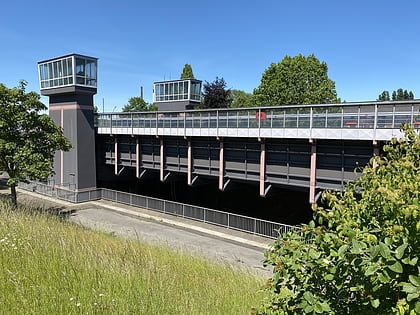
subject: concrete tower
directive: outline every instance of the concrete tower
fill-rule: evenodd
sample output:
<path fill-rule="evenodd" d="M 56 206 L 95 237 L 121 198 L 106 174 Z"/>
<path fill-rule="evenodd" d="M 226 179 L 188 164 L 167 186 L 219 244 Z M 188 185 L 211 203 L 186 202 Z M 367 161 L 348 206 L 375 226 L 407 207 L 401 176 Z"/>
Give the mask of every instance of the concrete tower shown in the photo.
<path fill-rule="evenodd" d="M 55 185 L 71 188 L 78 192 L 96 189 L 95 141 L 94 124 L 94 109 L 93 96 L 97 91 L 97 58 L 74 54 L 63 56 L 38 62 L 39 77 L 41 94 L 49 97 L 49 115 L 55 123 L 63 128 L 64 134 L 71 142 L 73 147 L 69 152 L 57 151 L 55 155 L 54 164 L 55 174 L 53 178 Z"/>

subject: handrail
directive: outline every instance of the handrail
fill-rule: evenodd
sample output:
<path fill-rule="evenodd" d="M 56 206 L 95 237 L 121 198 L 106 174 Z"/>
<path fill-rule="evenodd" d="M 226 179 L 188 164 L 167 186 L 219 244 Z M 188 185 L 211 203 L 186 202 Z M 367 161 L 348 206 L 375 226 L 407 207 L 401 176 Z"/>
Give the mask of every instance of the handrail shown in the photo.
<path fill-rule="evenodd" d="M 79 192 L 65 188 L 61 188 L 38 182 L 33 182 L 29 183 L 19 183 L 20 188 L 56 198 L 76 203 L 102 199 L 152 210 L 164 213 L 203 222 L 270 238 L 275 238 L 280 234 L 292 230 L 300 229 L 299 227 L 256 218 L 193 205 L 187 204 L 151 197 L 124 192 L 103 188 L 90 191 Z"/>
<path fill-rule="evenodd" d="M 194 129 L 212 128 L 218 130 L 222 128 L 230 129 L 234 128 L 257 129 L 279 129 L 290 128 L 311 129 L 330 128 L 341 129 L 345 128 L 368 129 L 399 129 L 402 123 L 408 123 L 419 129 L 420 125 L 420 100 L 403 101 L 368 102 L 350 103 L 302 105 L 292 105 L 248 108 L 191 110 L 179 111 L 147 112 L 97 113 L 97 128 L 110 128 L 112 133 L 112 128 L 131 128 L 132 132 L 134 128 L 155 128 L 157 133 L 160 129 L 171 128 L 186 129 Z"/>

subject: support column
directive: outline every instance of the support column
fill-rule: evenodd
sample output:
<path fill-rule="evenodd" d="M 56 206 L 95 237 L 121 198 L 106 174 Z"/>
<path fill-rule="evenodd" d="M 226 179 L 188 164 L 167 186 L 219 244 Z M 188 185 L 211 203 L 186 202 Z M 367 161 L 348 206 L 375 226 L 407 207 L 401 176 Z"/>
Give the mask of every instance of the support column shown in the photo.
<path fill-rule="evenodd" d="M 316 178 L 316 139 L 310 139 L 311 147 L 311 157 L 310 174 L 310 178 L 309 197 L 309 203 L 315 203 L 315 198 Z"/>
<path fill-rule="evenodd" d="M 187 159 L 187 183 L 190 187 L 192 184 L 192 153 L 191 138 L 187 139 L 188 144 Z"/>
<path fill-rule="evenodd" d="M 64 184 L 64 151 L 62 150 L 60 150 L 60 185 Z M 64 129 L 64 110 L 62 107 L 60 110 L 60 127 Z"/>
<path fill-rule="evenodd" d="M 114 171 L 115 175 L 118 175 L 118 143 L 116 135 L 114 138 Z"/>
<path fill-rule="evenodd" d="M 379 141 L 375 140 L 373 140 L 373 157 L 376 158 L 375 157 L 380 155 L 380 148 Z M 376 161 L 377 160 L 374 159 L 372 165 L 373 168 L 376 168 L 378 165 Z"/>
<path fill-rule="evenodd" d="M 163 183 L 164 179 L 164 160 L 165 162 L 164 155 L 164 142 L 163 137 L 160 137 L 160 179 Z"/>
<path fill-rule="evenodd" d="M 136 137 L 136 177 L 139 178 L 140 178 L 140 160 L 141 162 L 140 153 L 140 144 L 139 137 Z"/>
<path fill-rule="evenodd" d="M 221 138 L 219 138 L 220 147 L 219 150 L 219 190 L 222 190 L 223 192 L 224 186 L 224 175 L 225 171 L 224 154 L 224 148 L 223 139 Z"/>
<path fill-rule="evenodd" d="M 265 187 L 266 169 L 266 165 L 265 161 L 266 157 L 265 143 L 265 139 L 260 139 L 261 144 L 260 155 L 260 181 L 259 179 L 260 185 L 260 195 L 261 197 L 265 197 Z"/>

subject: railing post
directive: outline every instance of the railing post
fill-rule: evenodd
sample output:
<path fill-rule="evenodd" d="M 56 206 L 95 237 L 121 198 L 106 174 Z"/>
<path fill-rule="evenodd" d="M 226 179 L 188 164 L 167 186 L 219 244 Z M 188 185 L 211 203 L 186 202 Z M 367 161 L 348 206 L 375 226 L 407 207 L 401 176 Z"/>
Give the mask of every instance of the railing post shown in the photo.
<path fill-rule="evenodd" d="M 228 213 L 227 218 L 227 227 L 230 228 L 230 213 Z"/>
<path fill-rule="evenodd" d="M 328 108 L 326 108 L 325 117 L 325 127 L 327 130 L 328 126 Z"/>
<path fill-rule="evenodd" d="M 256 234 L 257 226 L 257 221 L 254 217 L 253 221 L 254 219 L 254 229 L 253 234 Z"/>

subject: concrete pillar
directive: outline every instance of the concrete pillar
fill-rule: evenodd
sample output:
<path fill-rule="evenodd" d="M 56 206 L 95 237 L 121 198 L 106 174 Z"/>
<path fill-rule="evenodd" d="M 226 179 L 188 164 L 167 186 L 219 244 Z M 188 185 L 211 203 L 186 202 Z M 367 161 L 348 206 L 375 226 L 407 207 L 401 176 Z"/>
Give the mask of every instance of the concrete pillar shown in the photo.
<path fill-rule="evenodd" d="M 265 197 L 265 185 L 266 169 L 266 165 L 265 161 L 266 157 L 265 143 L 264 139 L 260 139 L 261 143 L 260 156 L 260 181 L 259 179 L 260 185 L 260 195 L 261 197 Z"/>
<path fill-rule="evenodd" d="M 380 155 L 380 146 L 379 141 L 375 140 L 373 140 L 373 156 L 375 157 Z M 372 167 L 375 168 L 378 166 L 378 165 L 375 159 L 373 161 Z"/>
<path fill-rule="evenodd" d="M 114 138 L 114 171 L 115 175 L 118 175 L 118 153 L 119 155 L 118 150 L 118 141 L 116 135 Z"/>
<path fill-rule="evenodd" d="M 164 151 L 164 142 L 163 137 L 160 137 L 160 181 L 164 182 L 164 168 L 165 164 Z"/>
<path fill-rule="evenodd" d="M 190 187 L 192 184 L 192 152 L 191 139 L 187 139 L 188 144 L 187 159 L 187 183 Z"/>
<path fill-rule="evenodd" d="M 224 154 L 224 147 L 223 140 L 221 137 L 219 140 L 220 145 L 219 152 L 219 190 L 223 190 L 224 188 L 224 175 L 225 171 Z"/>
<path fill-rule="evenodd" d="M 316 178 L 316 139 L 310 139 L 311 146 L 311 150 L 310 171 L 310 176 L 309 195 L 309 203 L 315 203 L 315 198 Z"/>
<path fill-rule="evenodd" d="M 140 178 L 140 166 L 141 158 L 140 153 L 141 155 L 140 148 L 140 144 L 139 137 L 136 137 L 136 177 L 139 178 Z"/>

